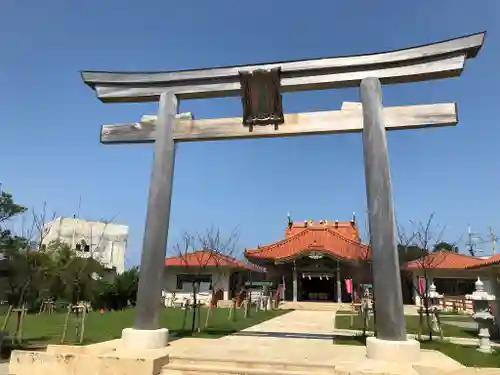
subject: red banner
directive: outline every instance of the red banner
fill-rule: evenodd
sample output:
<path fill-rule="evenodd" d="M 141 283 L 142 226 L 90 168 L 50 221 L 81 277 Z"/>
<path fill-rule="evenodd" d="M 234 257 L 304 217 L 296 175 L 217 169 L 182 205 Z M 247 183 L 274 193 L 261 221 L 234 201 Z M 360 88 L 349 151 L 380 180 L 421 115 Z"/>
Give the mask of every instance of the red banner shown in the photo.
<path fill-rule="evenodd" d="M 419 277 L 418 279 L 419 284 L 418 286 L 419 288 L 419 292 L 422 296 L 425 292 L 426 287 L 425 284 L 425 278 Z"/>
<path fill-rule="evenodd" d="M 352 294 L 353 290 L 353 286 L 352 279 L 346 279 L 345 282 L 346 286 L 346 290 L 348 294 Z"/>

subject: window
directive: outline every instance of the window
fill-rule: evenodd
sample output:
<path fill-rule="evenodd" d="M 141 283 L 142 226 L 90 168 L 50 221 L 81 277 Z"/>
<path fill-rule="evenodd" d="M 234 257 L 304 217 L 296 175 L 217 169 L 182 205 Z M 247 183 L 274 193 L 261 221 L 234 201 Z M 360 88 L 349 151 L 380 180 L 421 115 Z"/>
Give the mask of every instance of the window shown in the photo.
<path fill-rule="evenodd" d="M 192 285 L 194 281 L 198 281 L 200 283 L 198 292 L 207 292 L 211 290 L 212 278 L 211 274 L 178 274 L 176 282 L 176 290 L 184 292 L 192 292 Z"/>

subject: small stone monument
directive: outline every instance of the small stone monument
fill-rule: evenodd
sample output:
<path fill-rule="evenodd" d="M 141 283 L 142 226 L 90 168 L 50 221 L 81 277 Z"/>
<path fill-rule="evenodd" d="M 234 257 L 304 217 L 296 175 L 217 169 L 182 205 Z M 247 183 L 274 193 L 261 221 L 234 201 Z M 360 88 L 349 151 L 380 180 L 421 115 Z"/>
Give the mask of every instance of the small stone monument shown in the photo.
<path fill-rule="evenodd" d="M 439 316 L 440 311 L 441 313 L 442 307 L 440 301 L 442 301 L 444 296 L 437 292 L 435 284 L 434 285 L 433 281 L 429 287 L 429 291 L 425 298 L 428 298 L 428 302 L 429 310 L 432 315 L 432 331 L 441 333 L 441 326 Z"/>
<path fill-rule="evenodd" d="M 372 296 L 368 287 L 364 287 L 362 301 L 361 300 L 360 312 L 363 322 L 363 335 L 366 335 L 366 331 L 367 331 L 369 326 L 369 322 L 373 313 L 373 301 Z"/>
<path fill-rule="evenodd" d="M 478 324 L 479 331 L 478 335 L 479 339 L 479 346 L 477 350 L 484 353 L 492 353 L 489 329 L 493 326 L 494 317 L 491 313 L 490 308 L 490 301 L 495 300 L 495 296 L 488 293 L 484 290 L 484 285 L 479 276 L 475 284 L 475 290 L 471 295 L 466 295 L 466 299 L 473 301 L 474 311 L 473 318 Z"/>

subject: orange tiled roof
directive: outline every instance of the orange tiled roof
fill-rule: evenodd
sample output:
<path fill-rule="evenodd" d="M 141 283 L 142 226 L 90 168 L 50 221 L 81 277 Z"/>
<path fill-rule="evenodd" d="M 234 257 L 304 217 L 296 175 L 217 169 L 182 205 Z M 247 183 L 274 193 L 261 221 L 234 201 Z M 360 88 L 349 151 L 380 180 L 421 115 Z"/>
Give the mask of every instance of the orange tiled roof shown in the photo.
<path fill-rule="evenodd" d="M 500 255 L 496 255 L 485 259 L 479 259 L 482 261 L 475 264 L 467 266 L 466 268 L 468 269 L 475 268 L 481 268 L 489 266 L 498 265 L 500 264 Z"/>
<path fill-rule="evenodd" d="M 244 269 L 254 271 L 261 271 L 263 270 L 255 266 L 246 264 L 234 258 L 208 250 L 202 250 L 193 252 L 174 257 L 165 258 L 165 265 L 172 267 L 220 267 L 236 269 Z"/>
<path fill-rule="evenodd" d="M 402 268 L 405 269 L 421 269 L 425 268 L 442 269 L 465 269 L 482 262 L 482 259 L 458 253 L 446 251 L 438 251 L 430 254 L 425 257 L 412 261 L 406 263 Z"/>
<path fill-rule="evenodd" d="M 281 260 L 293 257 L 305 252 L 318 251 L 329 253 L 335 257 L 350 261 L 361 260 L 367 260 L 370 256 L 370 248 L 360 243 L 358 230 L 355 224 L 349 223 L 321 222 L 323 223 L 310 223 L 306 225 L 303 223 L 294 223 L 291 228 L 287 230 L 287 235 L 285 239 L 270 245 L 262 246 L 256 249 L 245 251 L 245 257 L 255 259 Z"/>

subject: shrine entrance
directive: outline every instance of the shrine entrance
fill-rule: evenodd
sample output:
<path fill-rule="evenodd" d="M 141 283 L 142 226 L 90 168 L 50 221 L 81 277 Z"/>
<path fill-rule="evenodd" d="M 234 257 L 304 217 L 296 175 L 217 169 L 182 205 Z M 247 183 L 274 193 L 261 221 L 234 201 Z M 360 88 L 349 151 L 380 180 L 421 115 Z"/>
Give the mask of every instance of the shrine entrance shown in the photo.
<path fill-rule="evenodd" d="M 322 274 L 316 274 L 303 274 L 300 282 L 299 283 L 299 288 L 300 300 L 307 301 L 311 301 L 332 302 L 337 300 L 334 282 L 334 278 L 332 273 L 330 276 Z"/>
<path fill-rule="evenodd" d="M 144 331 L 150 331 L 155 347 L 166 347 L 168 331 L 162 330 L 163 340 L 158 340 L 161 287 L 170 216 L 176 143 L 181 142 L 288 136 L 294 135 L 363 132 L 363 148 L 374 289 L 377 315 L 376 324 L 377 339 L 391 341 L 407 341 L 396 238 L 396 232 L 386 135 L 387 130 L 456 125 L 458 121 L 456 104 L 452 103 L 391 107 L 383 107 L 381 84 L 407 83 L 460 76 L 468 59 L 474 58 L 483 44 L 484 32 L 458 38 L 391 52 L 260 64 L 165 72 L 82 72 L 83 81 L 95 90 L 98 98 L 104 102 L 132 102 L 159 101 L 158 116 L 146 116 L 139 122 L 117 125 L 107 125 L 101 128 L 101 143 L 154 143 L 154 155 L 143 244 L 134 329 L 128 337 L 134 337 L 135 332 L 144 338 Z M 293 114 L 283 114 L 282 93 L 309 90 L 319 90 L 359 86 L 360 103 L 343 103 L 341 110 Z M 243 117 L 226 119 L 184 120 L 178 114 L 179 100 L 236 96 L 241 96 Z M 294 266 L 294 292 L 297 291 L 297 273 Z M 130 345 L 136 347 L 138 340 L 130 339 Z"/>
<path fill-rule="evenodd" d="M 293 296 L 295 300 L 300 301 L 333 302 L 346 302 L 352 299 L 346 292 L 345 283 L 345 278 L 350 276 L 350 270 L 351 266 L 340 260 L 327 256 L 315 252 L 295 260 L 295 268 L 297 284 L 296 296 Z"/>

